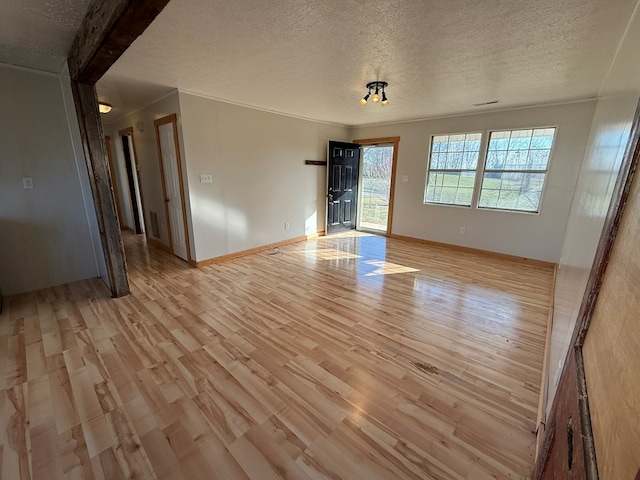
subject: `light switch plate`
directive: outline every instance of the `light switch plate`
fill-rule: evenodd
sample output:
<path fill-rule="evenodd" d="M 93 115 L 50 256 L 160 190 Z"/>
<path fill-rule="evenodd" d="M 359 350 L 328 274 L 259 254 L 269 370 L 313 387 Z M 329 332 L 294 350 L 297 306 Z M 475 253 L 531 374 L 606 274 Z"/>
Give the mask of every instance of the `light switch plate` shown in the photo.
<path fill-rule="evenodd" d="M 33 180 L 31 177 L 23 177 L 22 180 L 24 189 L 34 189 Z"/>
<path fill-rule="evenodd" d="M 212 178 L 212 174 L 200 174 L 200 183 L 212 183 L 213 179 Z"/>
<path fill-rule="evenodd" d="M 409 176 L 407 175 L 403 175 L 402 177 L 402 181 L 404 182 L 408 182 L 409 180 Z"/>

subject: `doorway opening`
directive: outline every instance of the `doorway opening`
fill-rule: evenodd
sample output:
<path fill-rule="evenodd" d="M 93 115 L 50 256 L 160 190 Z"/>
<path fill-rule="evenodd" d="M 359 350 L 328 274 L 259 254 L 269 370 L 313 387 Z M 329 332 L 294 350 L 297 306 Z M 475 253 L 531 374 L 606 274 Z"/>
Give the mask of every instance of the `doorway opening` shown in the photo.
<path fill-rule="evenodd" d="M 130 204 L 133 221 L 133 229 L 136 234 L 145 234 L 146 232 L 144 217 L 144 208 L 141 188 L 140 183 L 139 169 L 133 135 L 133 127 L 118 131 L 120 136 L 122 145 L 122 149 L 124 156 L 128 184 Z"/>
<path fill-rule="evenodd" d="M 111 136 L 105 136 L 105 141 L 106 149 L 110 172 L 110 178 L 111 178 L 117 214 L 118 214 L 118 221 L 121 229 L 122 229 L 123 215 L 120 199 L 119 189 L 118 185 L 116 165 L 115 165 L 111 147 Z"/>
<path fill-rule="evenodd" d="M 359 190 L 357 222 L 357 229 L 387 236 L 391 235 L 396 165 L 399 137 L 357 140 L 353 142 L 361 145 Z"/>

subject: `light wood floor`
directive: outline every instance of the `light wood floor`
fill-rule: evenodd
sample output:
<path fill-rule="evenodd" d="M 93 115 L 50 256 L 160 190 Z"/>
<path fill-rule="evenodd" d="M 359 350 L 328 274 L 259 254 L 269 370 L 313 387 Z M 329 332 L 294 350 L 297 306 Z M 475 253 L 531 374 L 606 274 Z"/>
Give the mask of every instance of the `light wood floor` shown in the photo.
<path fill-rule="evenodd" d="M 133 295 L 113 300 L 99 280 L 84 281 L 6 299 L 5 311 L 0 317 L 0 470 L 4 480 L 33 478 L 114 479 L 270 479 L 274 478 L 387 479 L 427 478 L 442 479 L 527 478 L 533 466 L 534 434 L 552 270 L 546 267 L 371 236 L 333 237 L 284 247 L 278 255 L 257 254 L 196 270 L 164 252 L 146 248 L 139 237 L 125 237 Z"/>

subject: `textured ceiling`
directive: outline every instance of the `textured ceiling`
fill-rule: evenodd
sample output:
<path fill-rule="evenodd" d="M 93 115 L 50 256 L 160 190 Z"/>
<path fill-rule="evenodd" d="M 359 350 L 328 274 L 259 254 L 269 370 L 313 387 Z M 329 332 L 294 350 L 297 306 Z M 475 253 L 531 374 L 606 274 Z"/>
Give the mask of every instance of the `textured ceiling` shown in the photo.
<path fill-rule="evenodd" d="M 89 0 L 0 0 L 0 62 L 27 67 L 50 72 L 59 73 L 88 7 Z"/>
<path fill-rule="evenodd" d="M 269 0 L 172 0 L 148 30 L 128 49 L 98 85 L 99 97 L 115 105 L 111 118 L 146 105 L 174 88 L 210 97 L 292 115 L 347 125 L 360 125 L 398 121 L 483 110 L 587 98 L 598 93 L 637 0 L 537 0 L 529 2 L 510 0 L 369 0 Z M 86 9 L 87 0 L 1 0 L 0 61 L 58 72 Z M 372 104 L 362 107 L 357 101 L 365 93 L 364 84 L 375 79 L 388 81 L 388 107 Z M 474 108 L 471 104 L 499 100 L 497 105 Z"/>
<path fill-rule="evenodd" d="M 123 79 L 176 87 L 184 91 L 297 116 L 348 125 L 359 125 L 389 122 L 474 111 L 472 104 L 499 99 L 499 104 L 484 109 L 581 99 L 597 95 L 637 0 L 538 0 L 531 2 L 513 1 L 409 0 L 363 1 L 359 0 L 321 1 L 286 0 L 229 2 L 218 0 L 172 0 L 152 25 L 108 72 L 107 79 L 113 91 Z M 362 107 L 357 100 L 365 93 L 364 84 L 377 79 L 388 81 L 390 104 L 386 107 L 372 104 Z"/>

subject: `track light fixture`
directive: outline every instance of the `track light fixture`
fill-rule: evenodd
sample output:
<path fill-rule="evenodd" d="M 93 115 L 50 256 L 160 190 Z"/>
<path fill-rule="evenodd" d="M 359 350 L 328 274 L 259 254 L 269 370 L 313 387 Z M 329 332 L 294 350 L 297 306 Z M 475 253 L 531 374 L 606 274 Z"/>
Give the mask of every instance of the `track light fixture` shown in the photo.
<path fill-rule="evenodd" d="M 388 105 L 389 101 L 385 93 L 385 89 L 388 85 L 388 83 L 383 81 L 376 81 L 365 84 L 368 92 L 360 101 L 361 105 L 366 105 L 370 95 L 372 102 L 377 103 L 381 103 L 382 107 Z M 373 96 L 371 94 L 372 90 L 374 90 Z"/>

